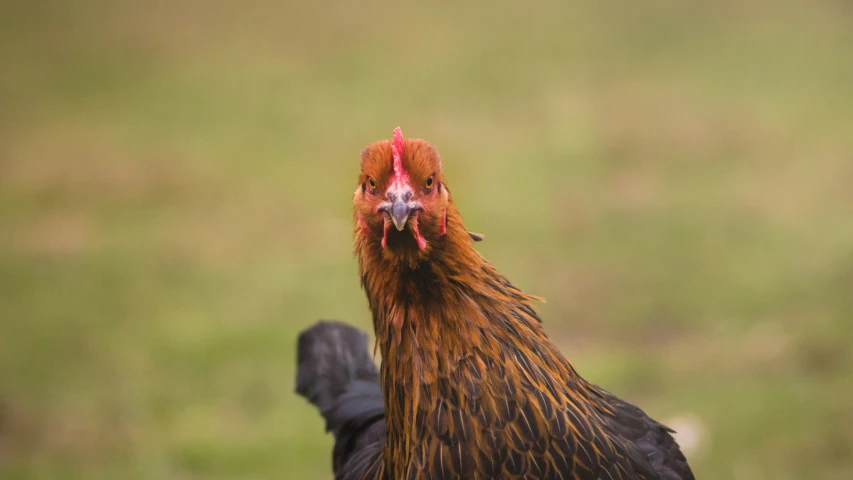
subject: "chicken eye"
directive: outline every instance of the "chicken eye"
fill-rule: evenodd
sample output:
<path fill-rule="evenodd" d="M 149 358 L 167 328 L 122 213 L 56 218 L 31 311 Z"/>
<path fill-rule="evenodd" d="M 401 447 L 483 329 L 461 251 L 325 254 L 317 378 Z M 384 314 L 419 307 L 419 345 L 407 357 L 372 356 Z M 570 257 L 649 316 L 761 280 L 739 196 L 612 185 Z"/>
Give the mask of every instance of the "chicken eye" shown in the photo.
<path fill-rule="evenodd" d="M 371 190 L 373 190 L 376 188 L 376 184 L 374 180 L 371 178 L 369 178 L 368 181 L 368 185 Z"/>
<path fill-rule="evenodd" d="M 428 190 L 429 189 L 433 186 L 434 182 L 434 177 L 432 176 L 426 179 L 425 186 Z"/>

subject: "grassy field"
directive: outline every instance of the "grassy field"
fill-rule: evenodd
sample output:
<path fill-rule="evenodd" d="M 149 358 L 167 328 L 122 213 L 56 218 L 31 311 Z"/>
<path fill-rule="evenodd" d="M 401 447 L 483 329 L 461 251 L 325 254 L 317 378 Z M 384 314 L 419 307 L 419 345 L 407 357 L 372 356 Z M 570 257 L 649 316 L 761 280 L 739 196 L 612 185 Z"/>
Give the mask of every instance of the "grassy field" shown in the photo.
<path fill-rule="evenodd" d="M 295 335 L 318 318 L 337 318 L 368 328 L 370 319 L 352 255 L 350 205 L 361 147 L 401 126 L 406 135 L 426 138 L 438 146 L 458 205 L 470 229 L 488 235 L 479 250 L 521 287 L 548 300 L 541 308 L 548 330 L 586 377 L 685 431 L 690 460 L 700 479 L 849 479 L 853 465 L 853 9 L 842 1 L 710 2 L 549 2 L 483 4 L 346 2 L 251 2 L 43 0 L 0 4 L 0 477 L 7 479 L 220 479 L 329 478 L 331 440 L 314 410 L 293 393 Z"/>

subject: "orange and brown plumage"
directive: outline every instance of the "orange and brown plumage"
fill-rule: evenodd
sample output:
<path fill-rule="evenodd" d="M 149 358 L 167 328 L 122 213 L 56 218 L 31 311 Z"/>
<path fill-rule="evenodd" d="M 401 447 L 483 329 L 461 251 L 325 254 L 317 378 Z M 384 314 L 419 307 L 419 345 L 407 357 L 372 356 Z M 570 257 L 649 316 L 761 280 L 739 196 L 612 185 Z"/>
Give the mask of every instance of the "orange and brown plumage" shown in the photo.
<path fill-rule="evenodd" d="M 480 237 L 467 232 L 444 179 L 437 150 L 424 140 L 404 139 L 397 128 L 392 141 L 378 141 L 363 149 L 358 186 L 354 195 L 355 248 L 360 276 L 373 316 L 376 346 L 384 360 L 378 372 L 371 364 L 363 336 L 349 326 L 324 322 L 302 333 L 299 350 L 299 391 L 319 406 L 336 438 L 334 466 L 338 478 L 425 478 L 660 479 L 681 480 L 695 478 L 670 431 L 635 407 L 583 379 L 546 335 L 531 296 L 514 286 L 475 250 L 472 243 Z"/>

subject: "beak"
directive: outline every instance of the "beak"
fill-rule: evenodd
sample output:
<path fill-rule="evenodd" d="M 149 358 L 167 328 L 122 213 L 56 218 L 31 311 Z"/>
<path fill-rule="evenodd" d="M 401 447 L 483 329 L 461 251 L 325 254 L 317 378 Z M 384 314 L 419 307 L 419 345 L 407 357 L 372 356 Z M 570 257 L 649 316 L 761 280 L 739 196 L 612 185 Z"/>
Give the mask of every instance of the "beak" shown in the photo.
<path fill-rule="evenodd" d="M 412 209 L 407 202 L 403 201 L 403 195 L 397 194 L 389 210 L 390 217 L 398 231 L 402 231 L 405 227 L 410 213 Z"/>

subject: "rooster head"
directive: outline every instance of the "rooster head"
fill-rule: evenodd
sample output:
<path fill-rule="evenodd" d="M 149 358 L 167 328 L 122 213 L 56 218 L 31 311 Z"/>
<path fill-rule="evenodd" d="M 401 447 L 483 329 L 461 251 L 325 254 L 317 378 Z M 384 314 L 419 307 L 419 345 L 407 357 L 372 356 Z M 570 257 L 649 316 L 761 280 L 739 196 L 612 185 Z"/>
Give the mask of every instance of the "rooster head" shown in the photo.
<path fill-rule="evenodd" d="M 452 204 L 441 170 L 441 163 L 437 150 L 426 141 L 419 139 L 404 139 L 400 127 L 393 131 L 393 140 L 377 141 L 367 146 L 361 153 L 361 170 L 354 198 L 354 213 L 357 226 L 356 235 L 362 235 L 366 241 L 378 243 L 388 254 L 409 252 L 421 256 L 427 253 L 431 244 L 447 233 L 447 210 Z"/>

